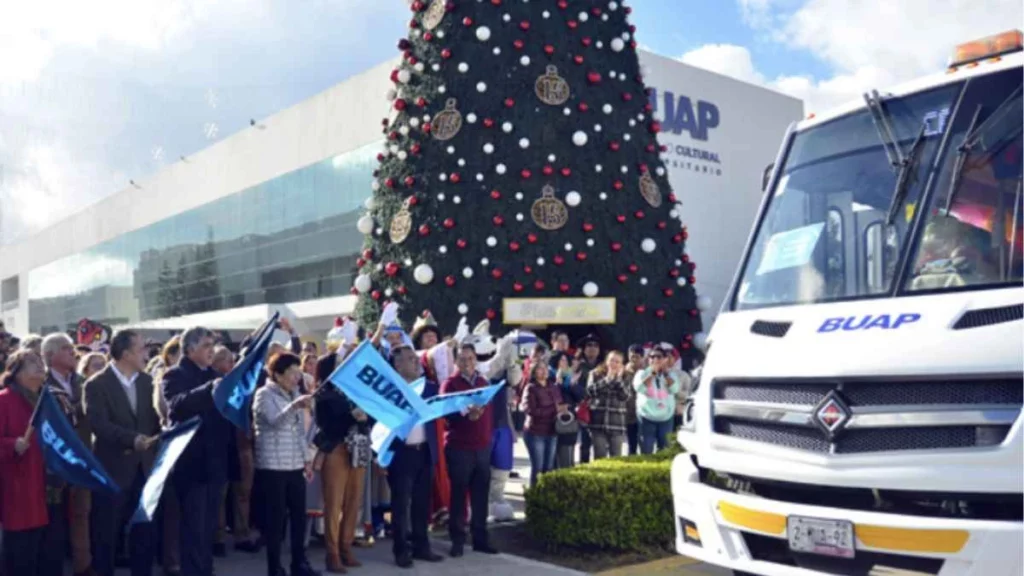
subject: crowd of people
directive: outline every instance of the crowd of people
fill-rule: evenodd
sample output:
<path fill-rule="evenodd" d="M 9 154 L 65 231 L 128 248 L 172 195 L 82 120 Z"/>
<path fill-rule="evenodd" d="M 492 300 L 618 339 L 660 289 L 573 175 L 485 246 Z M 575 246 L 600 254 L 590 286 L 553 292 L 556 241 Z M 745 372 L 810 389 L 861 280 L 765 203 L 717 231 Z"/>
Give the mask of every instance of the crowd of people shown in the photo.
<path fill-rule="evenodd" d="M 159 563 L 165 575 L 213 576 L 215 557 L 226 556 L 229 530 L 236 552 L 265 553 L 268 576 L 314 576 L 307 554 L 312 541 L 322 541 L 328 573 L 344 573 L 361 565 L 352 549 L 390 535 L 397 567 L 444 560 L 431 548 L 428 529 L 448 527 L 451 558 L 463 556 L 467 543 L 478 553 L 497 554 L 487 530 L 496 434 L 521 432 L 531 462 L 530 486 L 547 471 L 594 459 L 663 449 L 691 383 L 669 345 L 630 346 L 628 353 L 603 350 L 600 339 L 589 334 L 572 351 L 567 333 L 555 330 L 548 345 L 537 341 L 522 364 L 522 378 L 508 380 L 507 392 L 491 402 L 415 428 L 391 447 L 394 457 L 386 471 L 378 465 L 369 437 L 375 421 L 327 380 L 359 341 L 355 334 L 327 344 L 322 356 L 316 342 L 303 342 L 285 319 L 278 327 L 292 335 L 289 344 L 271 343 L 252 403 L 251 430 L 237 430 L 215 407 L 213 392 L 239 356 L 205 327 L 192 327 L 156 348 L 131 329 L 114 333 L 104 353 L 76 346 L 66 333 L 17 339 L 0 329 L 0 524 L 3 530 L 3 575 L 52 576 L 65 574 L 68 555 L 73 575 L 112 576 L 116 566 L 129 567 L 133 576 L 148 576 Z M 423 397 L 489 386 L 492 382 L 478 364 L 479 348 L 463 332 L 446 338 L 428 315 L 408 335 L 395 320 L 382 321 L 369 339 L 408 384 L 426 376 Z M 46 470 L 42 450 L 30 426 L 33 409 L 44 386 L 57 399 L 76 432 L 122 490 L 114 495 L 70 486 Z M 196 417 L 202 422 L 165 484 L 155 522 L 127 525 L 157 453 L 161 432 Z M 289 535 L 290 571 L 284 571 L 281 546 Z M 246 354 L 252 335 L 241 342 L 239 354 Z"/>

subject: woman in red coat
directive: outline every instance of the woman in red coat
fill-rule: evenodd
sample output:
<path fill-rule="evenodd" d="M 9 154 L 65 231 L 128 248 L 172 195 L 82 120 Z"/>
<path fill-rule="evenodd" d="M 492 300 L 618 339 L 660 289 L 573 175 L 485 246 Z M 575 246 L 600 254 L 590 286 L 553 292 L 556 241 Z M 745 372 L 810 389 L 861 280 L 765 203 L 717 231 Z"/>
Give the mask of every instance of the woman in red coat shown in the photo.
<path fill-rule="evenodd" d="M 46 556 L 64 558 L 58 551 L 48 550 L 46 544 L 48 520 L 44 461 L 42 449 L 36 436 L 28 427 L 45 379 L 45 369 L 41 357 L 30 350 L 20 350 L 9 359 L 6 372 L 2 375 L 0 395 L 0 522 L 3 528 L 5 574 L 23 576 L 46 576 L 54 570 L 54 562 L 46 562 Z M 56 562 L 56 574 L 61 574 L 61 562 Z"/>

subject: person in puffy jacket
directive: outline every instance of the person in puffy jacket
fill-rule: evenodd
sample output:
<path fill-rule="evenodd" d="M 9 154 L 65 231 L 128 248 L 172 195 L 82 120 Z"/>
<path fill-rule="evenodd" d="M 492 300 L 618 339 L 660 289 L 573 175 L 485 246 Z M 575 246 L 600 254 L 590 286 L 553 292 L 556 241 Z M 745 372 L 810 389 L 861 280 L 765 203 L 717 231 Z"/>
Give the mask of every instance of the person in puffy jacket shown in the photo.
<path fill-rule="evenodd" d="M 595 460 L 611 456 L 620 456 L 626 433 L 626 412 L 631 393 L 631 383 L 625 379 L 625 364 L 623 354 L 615 349 L 608 353 L 603 364 L 591 372 L 585 395 L 589 403 L 591 418 L 589 427 L 594 449 Z"/>
<path fill-rule="evenodd" d="M 557 444 L 557 437 L 555 429 L 555 421 L 559 413 L 564 412 L 569 408 L 563 401 L 559 385 L 550 376 L 549 365 L 542 363 L 537 363 L 532 366 L 532 372 L 524 389 L 522 405 L 526 418 L 524 428 L 524 440 L 528 451 L 531 464 L 530 487 L 535 486 L 539 475 L 554 469 Z"/>
<path fill-rule="evenodd" d="M 651 349 L 648 355 L 648 366 L 636 374 L 633 383 L 633 388 L 637 395 L 637 413 L 640 425 L 641 449 L 642 454 L 652 454 L 655 444 L 659 451 L 667 446 L 667 437 L 672 428 L 676 405 L 677 395 L 684 384 L 685 374 L 672 367 L 673 360 L 670 345 L 662 344 Z"/>

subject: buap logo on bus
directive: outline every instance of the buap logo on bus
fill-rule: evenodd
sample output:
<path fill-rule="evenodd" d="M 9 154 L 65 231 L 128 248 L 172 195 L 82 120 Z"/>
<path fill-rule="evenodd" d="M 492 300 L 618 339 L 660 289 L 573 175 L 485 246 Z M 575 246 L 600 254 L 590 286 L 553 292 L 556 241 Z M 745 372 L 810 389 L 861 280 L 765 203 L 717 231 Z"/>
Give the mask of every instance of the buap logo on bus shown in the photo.
<path fill-rule="evenodd" d="M 920 321 L 921 315 L 916 313 L 904 313 L 895 315 L 887 314 L 840 317 L 826 319 L 817 330 L 818 333 L 845 331 L 895 330 L 907 325 Z"/>

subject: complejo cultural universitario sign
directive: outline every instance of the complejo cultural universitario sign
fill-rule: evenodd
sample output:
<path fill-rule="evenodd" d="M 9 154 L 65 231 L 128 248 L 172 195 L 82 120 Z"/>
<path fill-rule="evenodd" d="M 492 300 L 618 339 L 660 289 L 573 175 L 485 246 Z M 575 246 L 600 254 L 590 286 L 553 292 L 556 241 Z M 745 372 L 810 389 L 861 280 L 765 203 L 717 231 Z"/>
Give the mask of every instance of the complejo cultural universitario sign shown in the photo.
<path fill-rule="evenodd" d="M 616 320 L 616 298 L 503 298 L 503 323 L 510 324 L 614 324 Z"/>

